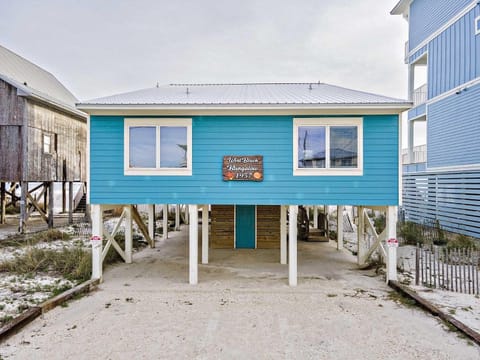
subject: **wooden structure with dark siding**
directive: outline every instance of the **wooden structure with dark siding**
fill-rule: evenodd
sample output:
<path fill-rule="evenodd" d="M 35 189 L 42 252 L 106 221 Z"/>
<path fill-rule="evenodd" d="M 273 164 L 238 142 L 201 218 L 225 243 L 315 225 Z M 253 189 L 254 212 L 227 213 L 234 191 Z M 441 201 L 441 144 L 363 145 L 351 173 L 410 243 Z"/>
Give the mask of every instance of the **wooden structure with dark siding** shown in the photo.
<path fill-rule="evenodd" d="M 66 211 L 68 202 L 69 219 L 72 220 L 73 202 L 73 182 L 86 182 L 86 115 L 75 108 L 75 98 L 54 76 L 10 51 L 0 46 L 0 152 L 1 156 L 0 167 L 0 223 L 5 223 L 5 208 L 9 205 L 7 198 L 14 204 L 19 202 L 21 211 L 19 229 L 23 233 L 29 215 L 34 211 L 38 211 L 43 219 L 53 227 L 53 184 L 60 181 L 63 185 L 62 210 Z M 21 195 L 18 199 L 15 190 L 21 188 Z M 69 189 L 67 202 L 67 183 Z"/>
<path fill-rule="evenodd" d="M 276 205 L 256 205 L 256 212 L 255 241 L 257 249 L 278 249 L 280 246 L 280 206 Z M 221 249 L 230 249 L 235 248 L 235 205 L 211 205 L 211 226 L 210 235 L 212 248 Z"/>

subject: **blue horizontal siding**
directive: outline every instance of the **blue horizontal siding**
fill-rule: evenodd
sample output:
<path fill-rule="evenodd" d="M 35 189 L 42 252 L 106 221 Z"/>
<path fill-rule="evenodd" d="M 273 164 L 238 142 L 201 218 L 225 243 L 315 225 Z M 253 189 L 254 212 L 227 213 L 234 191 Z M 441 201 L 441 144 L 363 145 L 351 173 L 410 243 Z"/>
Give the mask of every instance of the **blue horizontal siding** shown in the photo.
<path fill-rule="evenodd" d="M 364 176 L 293 176 L 293 118 L 289 116 L 238 117 L 210 116 L 193 117 L 192 124 L 193 148 L 193 176 L 124 176 L 123 153 L 124 126 L 123 117 L 113 117 L 91 116 L 90 203 L 102 204 L 147 203 L 246 204 L 306 204 L 398 205 L 398 115 L 385 116 L 364 116 Z M 222 177 L 222 161 L 224 155 L 264 155 L 264 182 L 223 182 Z"/>
<path fill-rule="evenodd" d="M 411 64 L 415 62 L 426 53 L 428 49 L 428 45 L 425 45 L 409 57 L 408 62 L 409 63 Z"/>
<path fill-rule="evenodd" d="M 427 221 L 438 220 L 443 228 L 450 231 L 480 238 L 479 210 L 480 206 L 480 171 L 470 171 L 468 172 L 428 173 L 404 174 L 402 192 L 403 202 L 402 207 L 405 213 L 405 219 L 419 223 Z"/>
<path fill-rule="evenodd" d="M 408 120 L 414 119 L 424 115 L 426 114 L 426 103 L 424 103 L 409 110 L 408 113 Z"/>
<path fill-rule="evenodd" d="M 480 76 L 480 35 L 475 35 L 474 22 L 475 18 L 480 15 L 480 6 L 477 6 L 465 15 L 434 39 L 428 45 L 428 98 L 430 99 L 436 96 L 459 86 Z"/>
<path fill-rule="evenodd" d="M 411 50 L 415 48 L 423 41 L 436 31 L 468 5 L 472 3 L 472 0 L 414 0 L 410 6 L 409 23 L 409 49 Z"/>
<path fill-rule="evenodd" d="M 427 168 L 464 165 L 480 164 L 480 148 L 479 144 L 480 134 L 480 85 L 476 85 L 458 94 L 454 94 L 440 101 L 430 104 L 428 108 L 427 135 Z"/>

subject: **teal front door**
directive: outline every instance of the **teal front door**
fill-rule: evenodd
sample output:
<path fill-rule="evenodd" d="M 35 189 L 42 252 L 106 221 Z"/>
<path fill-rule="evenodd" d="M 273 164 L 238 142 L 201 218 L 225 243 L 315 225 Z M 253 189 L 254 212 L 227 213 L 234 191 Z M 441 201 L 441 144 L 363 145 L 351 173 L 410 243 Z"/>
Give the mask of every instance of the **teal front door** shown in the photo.
<path fill-rule="evenodd" d="M 254 205 L 237 205 L 236 208 L 235 222 L 235 226 L 236 248 L 253 249 L 255 248 L 256 218 L 256 213 Z"/>

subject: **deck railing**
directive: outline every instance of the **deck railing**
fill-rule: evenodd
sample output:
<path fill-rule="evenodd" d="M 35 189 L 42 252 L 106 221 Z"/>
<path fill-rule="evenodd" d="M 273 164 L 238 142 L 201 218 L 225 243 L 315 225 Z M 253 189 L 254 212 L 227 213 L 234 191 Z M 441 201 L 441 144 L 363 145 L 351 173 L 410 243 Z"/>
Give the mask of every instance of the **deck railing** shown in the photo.
<path fill-rule="evenodd" d="M 416 106 L 425 103 L 427 99 L 427 84 L 425 84 L 421 86 L 413 90 L 413 105 Z"/>
<path fill-rule="evenodd" d="M 420 145 L 414 147 L 412 153 L 412 157 L 410 160 L 408 149 L 403 149 L 402 154 L 402 163 L 403 165 L 410 164 L 421 163 L 426 162 L 427 157 L 426 156 L 426 149 L 427 151 L 426 145 Z"/>

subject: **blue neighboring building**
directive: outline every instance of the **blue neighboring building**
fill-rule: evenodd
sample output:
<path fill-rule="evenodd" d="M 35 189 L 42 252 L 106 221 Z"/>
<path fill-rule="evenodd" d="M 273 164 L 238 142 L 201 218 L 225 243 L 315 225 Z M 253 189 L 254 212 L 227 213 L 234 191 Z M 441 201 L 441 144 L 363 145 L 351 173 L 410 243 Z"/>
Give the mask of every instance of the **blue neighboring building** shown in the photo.
<path fill-rule="evenodd" d="M 392 11 L 392 15 L 402 15 L 409 22 L 409 34 L 405 49 L 405 61 L 408 65 L 409 75 L 409 99 L 415 104 L 408 113 L 409 134 L 408 153 L 404 155 L 403 168 L 403 207 L 406 220 L 418 222 L 438 220 L 444 229 L 480 238 L 480 2 L 476 0 L 401 0 Z M 415 126 L 416 122 L 426 122 L 427 145 L 414 147 Z M 423 67 L 426 76 L 419 75 Z M 420 76 L 424 79 L 424 83 L 419 83 Z"/>
<path fill-rule="evenodd" d="M 102 238 L 104 231 L 101 226 L 103 209 L 120 205 L 127 209 L 136 204 L 188 204 L 192 218 L 190 226 L 190 283 L 196 283 L 197 209 L 202 206 L 204 217 L 211 208 L 211 240 L 213 245 L 226 240 L 229 248 L 280 248 L 286 255 L 286 235 L 282 228 L 286 223 L 285 211 L 288 206 L 291 218 L 295 217 L 298 205 L 349 205 L 390 208 L 390 215 L 399 203 L 399 142 L 400 127 L 399 114 L 411 107 L 409 102 L 321 83 L 296 83 L 282 84 L 258 83 L 254 84 L 177 84 L 146 89 L 83 102 L 78 107 L 89 114 L 89 199 L 92 209 L 94 239 Z M 296 284 L 296 248 L 290 248 L 290 283 Z M 94 253 L 94 277 L 101 277 L 101 263 L 96 262 Z M 291 222 L 290 237 L 296 240 L 296 222 Z M 217 231 L 217 216 L 221 217 L 222 229 Z M 208 240 L 202 251 L 208 253 Z M 209 238 L 208 229 L 201 239 Z M 290 241 L 289 246 L 296 246 L 296 241 Z"/>

